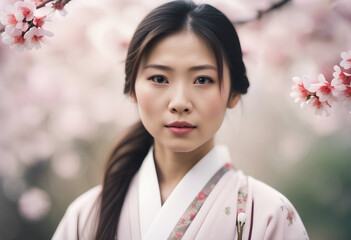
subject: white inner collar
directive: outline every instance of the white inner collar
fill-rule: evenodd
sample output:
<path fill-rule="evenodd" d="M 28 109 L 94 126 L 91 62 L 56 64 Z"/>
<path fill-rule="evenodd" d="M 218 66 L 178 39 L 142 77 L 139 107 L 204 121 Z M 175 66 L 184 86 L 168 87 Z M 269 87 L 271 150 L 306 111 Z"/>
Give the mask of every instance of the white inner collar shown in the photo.
<path fill-rule="evenodd" d="M 141 236 L 143 240 L 167 239 L 174 227 L 184 212 L 196 196 L 210 179 L 225 163 L 230 162 L 230 157 L 229 152 L 226 146 L 215 146 L 195 165 L 187 173 L 178 184 L 162 206 L 161 203 L 161 197 L 153 153 L 153 147 L 151 147 L 139 171 L 139 203 L 140 225 Z"/>

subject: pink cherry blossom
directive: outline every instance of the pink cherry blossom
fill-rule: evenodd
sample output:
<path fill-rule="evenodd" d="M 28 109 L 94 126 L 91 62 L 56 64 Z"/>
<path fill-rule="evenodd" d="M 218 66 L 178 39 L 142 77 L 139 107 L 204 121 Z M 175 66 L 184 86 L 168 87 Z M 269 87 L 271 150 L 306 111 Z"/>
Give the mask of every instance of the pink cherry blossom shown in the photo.
<path fill-rule="evenodd" d="M 28 28 L 28 23 L 27 23 L 23 21 L 24 17 L 23 17 L 22 13 L 18 12 L 16 8 L 14 6 L 10 5 L 9 5 L 5 8 L 5 12 L 1 12 L 0 15 L 0 20 L 1 24 L 8 26 L 14 27 L 15 28 L 23 30 L 21 31 L 26 31 Z"/>
<path fill-rule="evenodd" d="M 350 114 L 351 112 L 351 86 L 347 86 L 347 88 L 343 93 L 344 101 L 343 103 L 346 108 Z"/>
<path fill-rule="evenodd" d="M 319 101 L 322 102 L 328 101 L 330 103 L 336 100 L 335 96 L 332 93 L 334 87 L 327 81 L 326 80 L 323 74 L 320 74 L 318 78 L 319 83 L 314 83 L 309 86 L 308 91 L 314 93 L 319 97 Z"/>
<path fill-rule="evenodd" d="M 46 43 L 46 40 L 45 36 L 49 36 L 49 37 L 53 36 L 53 33 L 46 30 L 33 27 L 28 31 L 25 33 L 24 37 L 27 42 L 27 47 L 28 49 L 32 49 L 34 47 L 37 49 L 41 48 L 41 45 L 42 43 Z"/>
<path fill-rule="evenodd" d="M 26 1 L 17 1 L 14 6 L 15 10 L 14 15 L 15 13 L 16 18 L 18 19 L 22 18 L 22 20 L 24 19 L 27 21 L 31 21 L 34 17 L 34 13 L 36 9 L 36 7 L 34 3 L 28 0 Z"/>
<path fill-rule="evenodd" d="M 331 80 L 331 85 L 335 88 L 341 91 L 345 90 L 347 85 L 350 85 L 351 81 L 351 74 L 346 73 L 341 71 L 340 67 L 336 65 L 334 68 L 335 72 L 333 73 L 333 77 L 334 77 L 332 81 Z"/>
<path fill-rule="evenodd" d="M 323 102 L 321 102 L 319 98 L 315 96 L 313 96 L 308 100 L 306 102 L 306 106 L 311 109 L 315 111 L 315 114 L 318 116 L 322 116 L 324 112 L 326 116 L 329 116 L 330 114 L 330 110 L 331 106 L 327 101 Z"/>
<path fill-rule="evenodd" d="M 293 91 L 291 92 L 290 96 L 295 99 L 296 104 L 298 102 L 300 102 L 302 108 L 306 101 L 309 97 L 310 97 L 312 93 L 308 91 L 308 87 L 310 86 L 311 82 L 310 78 L 307 76 L 303 76 L 303 78 L 302 79 L 298 77 L 294 77 L 293 80 L 295 84 L 292 88 Z"/>
<path fill-rule="evenodd" d="M 54 14 L 56 10 L 57 11 L 59 12 L 61 16 L 63 16 L 67 15 L 67 12 L 65 8 L 64 9 L 65 4 L 61 2 L 61 3 L 56 2 L 54 1 L 55 2 L 50 2 L 45 5 L 47 7 L 51 9 L 51 11 L 47 14 L 50 16 Z"/>
<path fill-rule="evenodd" d="M 35 17 L 33 20 L 33 24 L 37 26 L 38 28 L 42 28 L 45 22 L 46 22 L 47 16 L 44 16 L 40 17 Z"/>
<path fill-rule="evenodd" d="M 20 29 L 12 28 L 8 26 L 5 28 L 5 32 L 2 33 L 2 42 L 6 44 L 10 45 L 10 49 L 15 49 L 21 51 L 25 48 L 26 48 L 26 41 L 23 35 L 22 36 L 22 32 Z"/>
<path fill-rule="evenodd" d="M 346 52 L 342 52 L 341 55 L 342 59 L 343 59 L 340 63 L 340 67 L 341 65 L 344 69 L 348 69 L 351 68 L 351 50 L 350 50 Z"/>
<path fill-rule="evenodd" d="M 337 97 L 339 101 L 343 101 L 345 106 L 350 112 L 351 110 L 351 74 L 346 73 L 341 71 L 340 67 L 336 66 L 334 66 L 334 68 L 335 72 L 333 74 L 334 78 L 331 83 L 332 86 L 334 86 L 333 93 L 333 95 Z"/>
<path fill-rule="evenodd" d="M 5 25 L 5 31 L 2 35 L 3 37 L 2 41 L 7 44 L 11 45 L 11 48 L 15 48 L 21 50 L 24 48 L 28 49 L 32 49 L 34 47 L 37 49 L 41 47 L 41 44 L 46 42 L 47 36 L 53 36 L 53 33 L 43 29 L 45 23 L 48 19 L 47 15 L 39 17 L 37 16 L 38 12 L 36 12 L 37 6 L 36 6 L 48 1 L 40 0 L 26 0 L 22 1 L 18 1 L 13 5 L 7 6 L 6 11 L 0 15 L 0 20 L 3 25 Z M 65 12 L 64 7 L 70 0 L 64 0 L 60 1 L 49 1 L 45 6 L 49 6 L 54 11 L 59 10 L 64 16 Z M 38 8 L 42 8 L 43 6 L 38 6 Z"/>

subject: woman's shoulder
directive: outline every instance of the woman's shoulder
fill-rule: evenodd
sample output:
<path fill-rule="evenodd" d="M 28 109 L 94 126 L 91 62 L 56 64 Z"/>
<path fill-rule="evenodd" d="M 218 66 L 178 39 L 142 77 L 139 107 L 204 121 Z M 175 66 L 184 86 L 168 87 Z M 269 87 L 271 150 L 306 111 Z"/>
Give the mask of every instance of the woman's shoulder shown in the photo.
<path fill-rule="evenodd" d="M 96 203 L 99 198 L 100 193 L 102 188 L 101 185 L 98 185 L 85 192 L 75 199 L 68 207 L 56 230 L 52 239 L 54 240 L 65 239 L 75 239 L 77 234 L 84 236 L 90 236 L 91 232 L 93 232 L 95 226 L 93 221 L 97 211 Z"/>
<path fill-rule="evenodd" d="M 257 179 L 244 173 L 241 169 L 238 170 L 233 171 L 235 172 L 231 172 L 231 179 L 234 183 L 235 182 L 239 181 L 240 185 L 239 187 L 239 191 L 243 190 L 246 192 L 248 191 L 261 201 L 268 201 L 272 202 L 278 201 L 282 198 L 286 197 L 276 189 L 260 180 Z"/>
<path fill-rule="evenodd" d="M 247 201 L 254 201 L 254 205 L 260 207 L 260 210 L 266 211 L 268 215 L 278 211 L 283 205 L 287 205 L 292 206 L 291 202 L 282 193 L 271 186 L 267 184 L 262 181 L 255 178 L 247 175 L 240 170 L 236 170 L 238 171 L 231 173 L 232 181 L 235 182 L 239 181 L 239 187 L 236 194 L 238 194 L 238 201 L 244 201 L 239 205 L 246 205 Z"/>
<path fill-rule="evenodd" d="M 279 191 L 271 186 L 257 179 L 252 177 L 248 177 L 249 185 L 251 186 L 251 190 L 252 198 L 254 202 L 255 206 L 261 209 L 261 211 L 265 212 L 269 215 L 286 215 L 283 213 L 287 213 L 287 215 L 298 215 L 295 208 L 288 198 Z"/>
<path fill-rule="evenodd" d="M 288 200 L 281 192 L 271 186 L 267 184 L 262 181 L 250 176 L 248 176 L 248 180 L 251 187 L 252 194 L 254 195 L 256 199 L 264 203 L 278 203 L 282 201 L 283 200 Z"/>
<path fill-rule="evenodd" d="M 264 182 L 253 177 L 245 174 L 242 170 L 238 169 L 238 170 L 228 172 L 229 181 L 231 181 L 234 183 L 239 182 L 239 187 L 236 194 L 246 195 L 246 197 L 254 200 L 255 204 L 265 205 L 275 207 L 280 206 L 284 203 L 291 204 L 287 197 L 285 196 L 279 191 L 273 187 L 265 183 Z"/>
<path fill-rule="evenodd" d="M 99 194 L 101 193 L 102 187 L 101 185 L 98 185 L 88 190 L 77 197 L 68 207 L 67 211 L 81 212 L 83 209 L 81 208 L 87 208 L 85 207 L 93 205 L 98 198 Z"/>

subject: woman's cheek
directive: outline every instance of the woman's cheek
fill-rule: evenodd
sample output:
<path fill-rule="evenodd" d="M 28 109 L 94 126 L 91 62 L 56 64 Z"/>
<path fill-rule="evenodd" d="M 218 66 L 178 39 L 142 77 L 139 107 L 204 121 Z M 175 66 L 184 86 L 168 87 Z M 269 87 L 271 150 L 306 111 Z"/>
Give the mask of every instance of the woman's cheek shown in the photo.
<path fill-rule="evenodd" d="M 139 84 L 137 85 L 136 86 L 136 94 L 137 102 L 140 114 L 144 116 L 148 116 L 152 115 L 156 113 L 160 110 L 158 105 L 160 104 L 160 95 L 157 91 L 147 84 Z"/>
<path fill-rule="evenodd" d="M 227 101 L 225 100 L 226 96 L 222 95 L 220 95 L 218 91 L 213 91 L 215 92 L 210 92 L 206 94 L 208 96 L 205 96 L 201 99 L 206 99 L 206 104 L 203 104 L 202 107 L 202 111 L 207 112 L 207 114 L 205 114 L 209 116 L 209 119 L 218 117 L 221 115 L 223 115 L 226 109 L 226 105 Z"/>

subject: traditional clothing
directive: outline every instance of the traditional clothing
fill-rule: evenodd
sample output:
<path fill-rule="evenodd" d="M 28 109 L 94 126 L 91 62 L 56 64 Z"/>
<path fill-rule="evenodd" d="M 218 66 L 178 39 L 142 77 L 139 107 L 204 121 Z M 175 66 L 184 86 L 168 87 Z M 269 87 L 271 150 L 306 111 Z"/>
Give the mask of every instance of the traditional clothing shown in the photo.
<path fill-rule="evenodd" d="M 193 167 L 188 172 L 178 184 L 166 201 L 161 205 L 160 193 L 152 147 L 144 160 L 140 169 L 132 180 L 122 208 L 117 233 L 117 240 L 163 240 L 167 239 L 200 240 L 227 240 L 238 240 L 237 213 L 244 212 L 246 216 L 246 220 L 242 230 L 242 239 L 255 239 L 280 240 L 285 239 L 302 240 L 309 239 L 305 228 L 298 214 L 292 205 L 283 195 L 267 185 L 251 177 L 245 176 L 242 172 L 231 167 L 229 153 L 226 147 L 216 146 Z M 96 217 L 98 204 L 94 204 L 101 190 L 101 186 L 97 186 L 77 198 L 68 208 L 53 237 L 54 240 L 61 239 L 79 239 L 91 239 L 96 228 Z"/>

